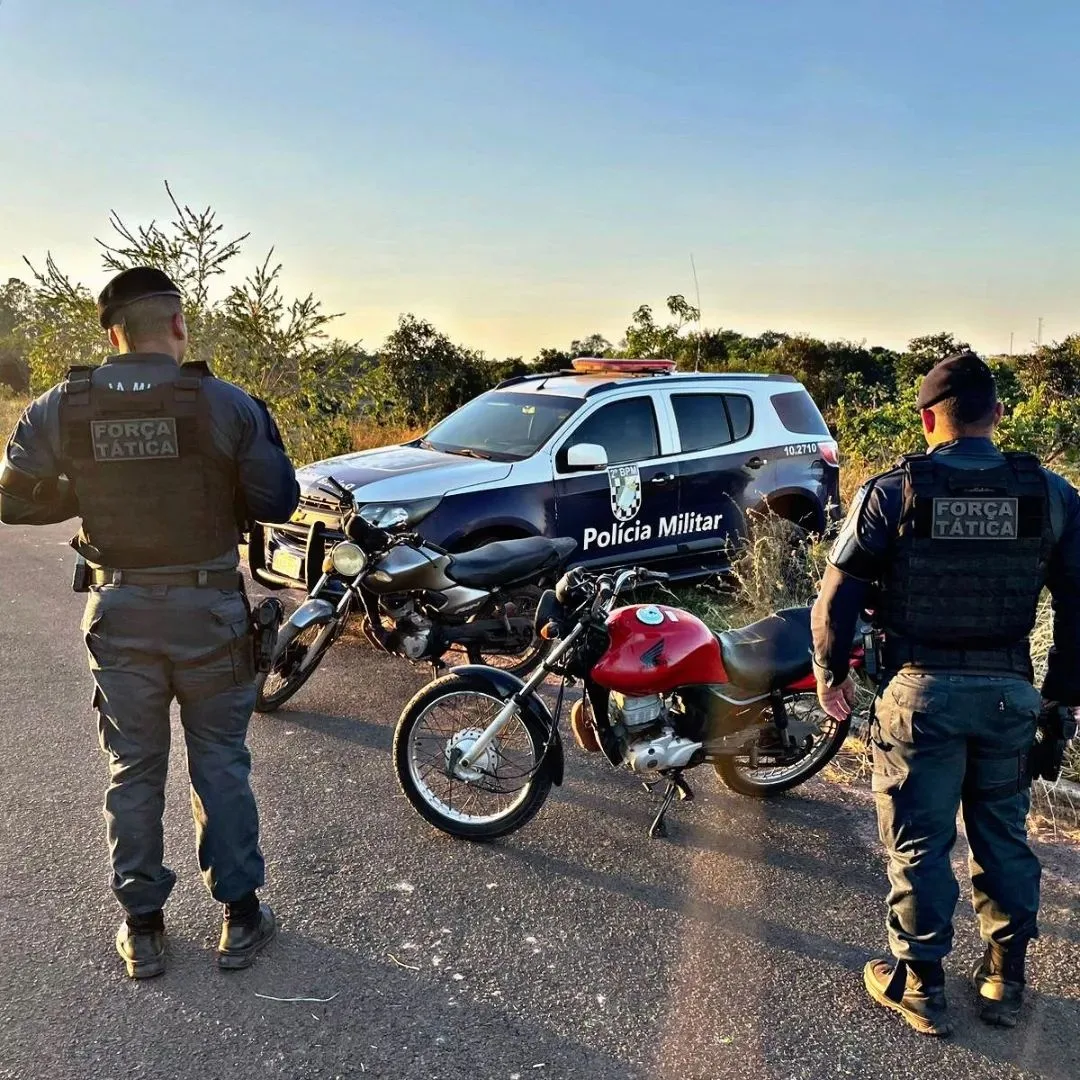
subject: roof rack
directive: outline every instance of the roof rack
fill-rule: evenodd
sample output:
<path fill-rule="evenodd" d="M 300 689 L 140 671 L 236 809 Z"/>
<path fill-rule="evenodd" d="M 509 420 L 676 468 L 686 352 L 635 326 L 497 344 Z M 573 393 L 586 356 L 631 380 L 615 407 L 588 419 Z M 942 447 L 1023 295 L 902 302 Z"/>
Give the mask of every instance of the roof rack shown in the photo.
<path fill-rule="evenodd" d="M 636 381 L 648 382 L 652 381 L 659 385 L 668 386 L 675 384 L 683 384 L 706 381 L 713 382 L 743 382 L 748 381 L 794 383 L 799 382 L 794 376 L 783 374 L 751 373 L 699 373 L 690 372 L 670 375 L 652 376 L 639 376 Z M 616 381 L 608 381 L 591 387 L 585 392 L 584 397 L 591 397 L 610 387 L 621 385 Z"/>
<path fill-rule="evenodd" d="M 571 369 L 562 369 L 555 372 L 533 373 L 512 377 L 497 384 L 495 390 L 528 382 L 544 381 L 560 376 L 583 378 L 603 378 L 603 381 L 589 387 L 584 396 L 592 396 L 608 388 L 620 385 L 621 380 L 632 379 L 637 382 L 651 380 L 663 385 L 696 381 L 750 381 L 788 383 L 798 383 L 797 379 L 790 374 L 743 372 L 680 372 L 668 373 L 644 372 L 637 374 L 626 372 L 584 372 Z M 621 377 L 613 379 L 610 375 L 617 375 Z"/>

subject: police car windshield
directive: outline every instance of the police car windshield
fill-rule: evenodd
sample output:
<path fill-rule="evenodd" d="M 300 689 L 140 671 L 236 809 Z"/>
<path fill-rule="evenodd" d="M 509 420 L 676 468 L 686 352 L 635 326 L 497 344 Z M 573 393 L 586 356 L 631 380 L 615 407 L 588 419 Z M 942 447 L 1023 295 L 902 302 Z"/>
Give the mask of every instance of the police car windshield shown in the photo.
<path fill-rule="evenodd" d="M 492 392 L 474 399 L 431 429 L 422 440 L 423 444 L 439 451 L 507 461 L 522 460 L 531 456 L 549 439 L 582 404 L 582 399 L 536 394 L 505 392 Z"/>

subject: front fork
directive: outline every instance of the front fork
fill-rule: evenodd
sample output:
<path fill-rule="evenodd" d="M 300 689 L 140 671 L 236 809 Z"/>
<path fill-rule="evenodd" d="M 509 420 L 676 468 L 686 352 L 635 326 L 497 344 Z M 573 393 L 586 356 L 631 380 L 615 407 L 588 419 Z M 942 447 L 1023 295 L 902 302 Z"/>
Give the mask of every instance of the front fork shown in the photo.
<path fill-rule="evenodd" d="M 562 658 L 585 631 L 586 623 L 579 623 L 565 638 L 559 641 L 529 679 L 514 693 L 472 746 L 449 764 L 449 772 L 471 767 L 518 713 L 522 700 L 534 693 Z"/>
<path fill-rule="evenodd" d="M 348 585 L 334 610 L 331 617 L 321 628 L 320 632 L 307 650 L 300 666 L 301 672 L 305 669 L 312 658 L 320 656 L 323 648 L 331 637 L 339 632 L 348 616 L 353 600 L 353 585 Z M 325 572 L 309 594 L 309 600 L 317 599 L 331 576 Z"/>

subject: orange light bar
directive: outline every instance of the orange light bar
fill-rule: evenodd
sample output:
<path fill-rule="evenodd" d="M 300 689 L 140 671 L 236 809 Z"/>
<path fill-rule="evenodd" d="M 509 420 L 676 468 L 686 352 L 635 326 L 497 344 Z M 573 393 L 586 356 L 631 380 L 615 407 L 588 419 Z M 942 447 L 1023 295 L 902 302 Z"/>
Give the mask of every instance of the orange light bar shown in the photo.
<path fill-rule="evenodd" d="M 667 373 L 673 371 L 676 365 L 674 360 L 658 358 L 627 358 L 617 359 L 585 357 L 572 360 L 572 366 L 575 371 L 584 374 L 610 374 L 614 373 L 635 374 Z"/>

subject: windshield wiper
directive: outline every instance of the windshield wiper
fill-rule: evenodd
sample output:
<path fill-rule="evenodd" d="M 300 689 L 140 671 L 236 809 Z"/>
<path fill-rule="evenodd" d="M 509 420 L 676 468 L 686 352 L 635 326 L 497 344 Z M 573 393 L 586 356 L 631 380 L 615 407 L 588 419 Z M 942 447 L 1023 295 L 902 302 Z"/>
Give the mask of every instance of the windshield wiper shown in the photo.
<path fill-rule="evenodd" d="M 448 449 L 445 452 L 457 455 L 470 457 L 488 461 L 492 460 L 492 456 L 481 452 L 471 448 L 459 447 L 458 448 Z"/>
<path fill-rule="evenodd" d="M 465 456 L 488 461 L 494 460 L 494 456 L 469 447 L 438 446 L 425 438 L 421 437 L 416 441 L 416 445 L 436 452 L 459 456 Z"/>

